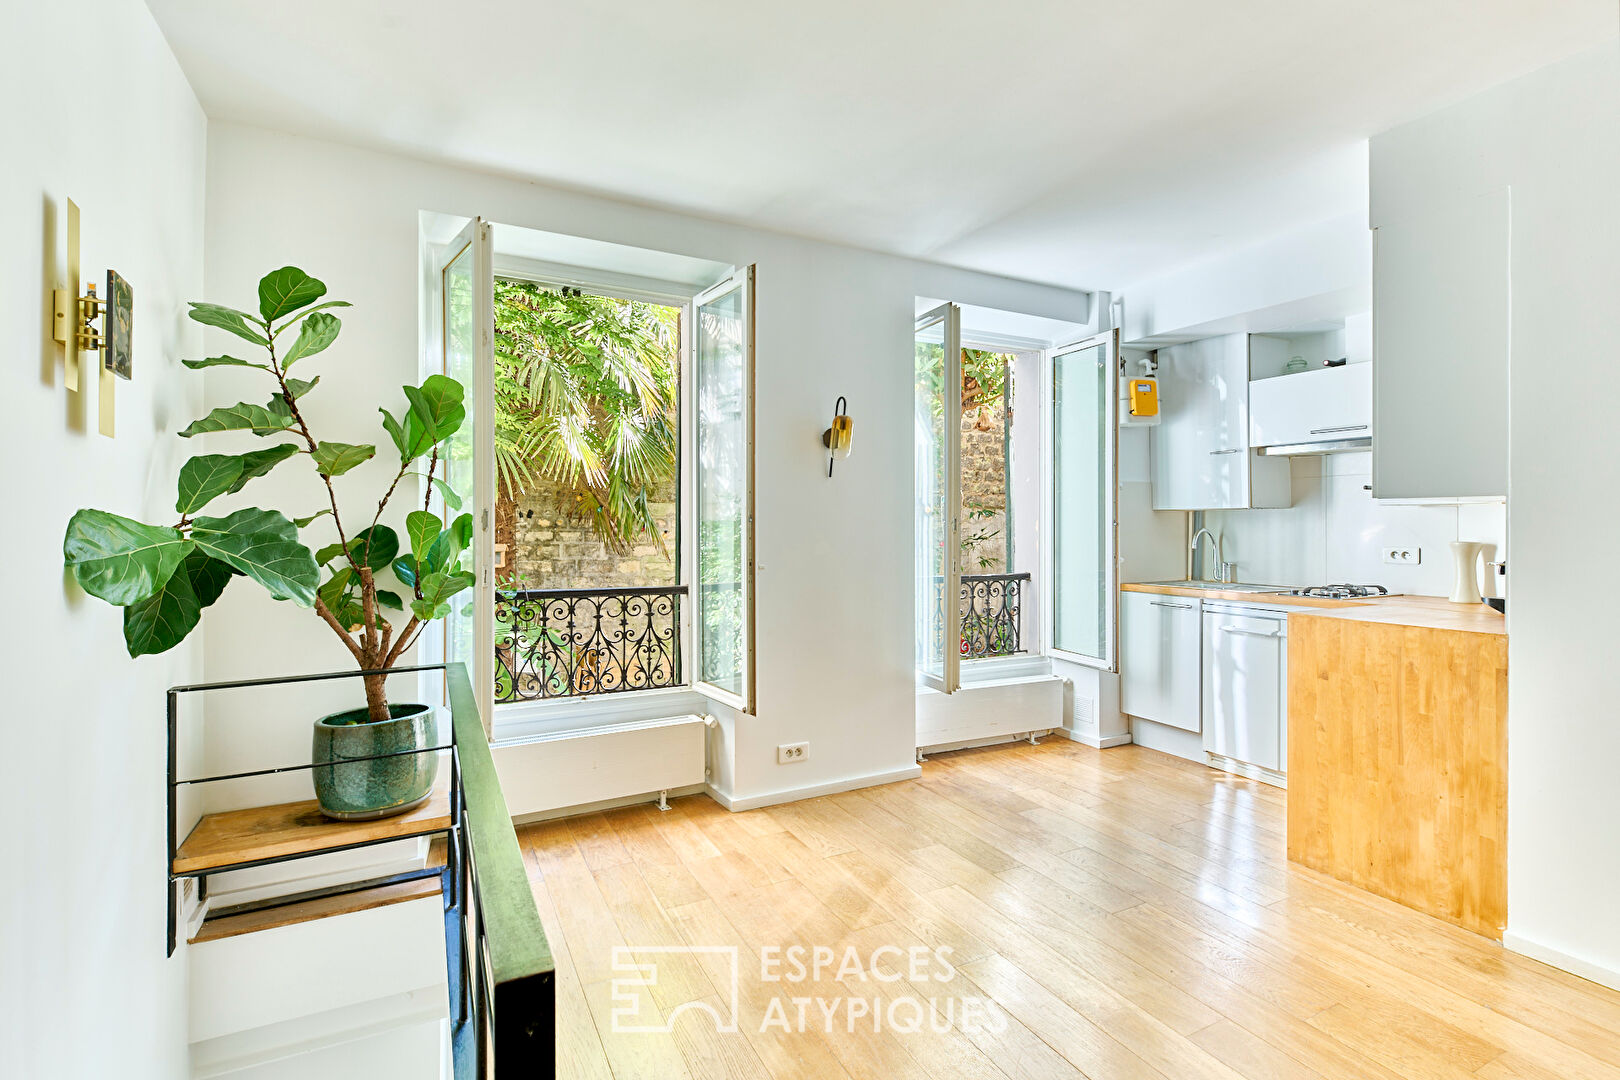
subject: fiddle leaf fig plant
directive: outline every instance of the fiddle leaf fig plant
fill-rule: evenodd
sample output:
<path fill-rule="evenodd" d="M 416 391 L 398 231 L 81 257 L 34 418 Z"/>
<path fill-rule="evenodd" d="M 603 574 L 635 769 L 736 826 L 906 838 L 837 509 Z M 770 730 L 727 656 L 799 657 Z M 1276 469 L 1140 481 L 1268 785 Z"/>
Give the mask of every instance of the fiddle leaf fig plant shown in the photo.
<path fill-rule="evenodd" d="M 179 469 L 174 523 L 154 526 L 95 509 L 80 509 L 69 522 L 64 541 L 65 562 L 84 591 L 123 609 L 126 646 L 132 657 L 165 652 L 185 639 L 234 577 L 248 577 L 275 599 L 309 607 L 343 643 L 361 669 L 387 672 L 415 642 L 429 623 L 450 614 L 452 597 L 474 585 L 474 574 L 461 564 L 473 534 L 470 514 L 448 518 L 462 503 L 444 477 L 443 447 L 464 421 L 463 386 L 442 374 L 403 389 L 405 401 L 397 416 L 382 407 L 382 425 L 398 456 L 392 477 L 363 528 L 344 516 L 333 481 L 378 455 L 377 446 L 317 439 L 299 404 L 320 379 L 290 377 L 291 366 L 326 351 L 338 337 L 342 322 L 331 310 L 351 305 L 324 298 L 326 285 L 294 266 L 273 270 L 260 281 L 258 315 L 211 303 L 191 303 L 193 321 L 228 331 L 263 354 L 253 361 L 225 355 L 182 361 L 189 369 L 234 366 L 261 371 L 270 383 L 268 401 L 217 407 L 179 432 L 182 437 L 228 433 L 270 441 L 270 445 L 240 453 L 195 455 Z M 277 510 L 250 507 L 214 517 L 203 512 L 208 505 L 300 455 L 308 458 L 327 505 L 294 519 Z M 407 475 L 422 481 L 425 498 L 405 516 L 407 543 L 381 519 Z M 364 678 L 369 720 L 389 720 L 383 673 Z M 328 524 L 336 539 L 312 553 L 300 538 L 300 530 Z M 435 492 L 447 514 L 432 510 Z"/>

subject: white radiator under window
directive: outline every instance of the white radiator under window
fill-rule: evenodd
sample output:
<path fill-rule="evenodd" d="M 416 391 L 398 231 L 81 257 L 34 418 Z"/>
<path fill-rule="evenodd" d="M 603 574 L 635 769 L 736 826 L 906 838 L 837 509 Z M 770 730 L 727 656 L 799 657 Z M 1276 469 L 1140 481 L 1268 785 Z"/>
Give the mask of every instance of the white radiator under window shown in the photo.
<path fill-rule="evenodd" d="M 491 749 L 510 814 L 518 817 L 628 797 L 704 784 L 707 770 L 707 731 L 713 720 L 696 714 L 669 718 L 634 721 L 542 735 L 499 743 Z"/>

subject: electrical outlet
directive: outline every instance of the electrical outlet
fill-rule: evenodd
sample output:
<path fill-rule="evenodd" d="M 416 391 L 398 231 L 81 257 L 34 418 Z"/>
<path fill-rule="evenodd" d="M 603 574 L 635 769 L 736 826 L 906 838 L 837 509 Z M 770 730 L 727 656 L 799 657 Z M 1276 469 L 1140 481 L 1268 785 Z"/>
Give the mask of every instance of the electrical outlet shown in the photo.
<path fill-rule="evenodd" d="M 806 759 L 808 752 L 808 742 L 778 745 L 778 764 L 786 764 L 802 761 Z"/>
<path fill-rule="evenodd" d="M 1393 547 L 1383 549 L 1383 562 L 1387 564 L 1402 564 L 1415 565 L 1421 562 L 1421 549 L 1417 547 Z"/>

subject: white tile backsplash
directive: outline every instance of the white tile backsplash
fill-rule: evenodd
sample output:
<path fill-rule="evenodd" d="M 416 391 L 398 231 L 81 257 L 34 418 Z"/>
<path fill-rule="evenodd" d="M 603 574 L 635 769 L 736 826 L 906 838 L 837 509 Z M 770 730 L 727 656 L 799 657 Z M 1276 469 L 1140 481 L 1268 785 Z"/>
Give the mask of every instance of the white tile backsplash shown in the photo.
<path fill-rule="evenodd" d="M 1394 592 L 1427 595 L 1447 595 L 1454 579 L 1450 543 L 1461 538 L 1489 543 L 1485 560 L 1505 559 L 1506 503 L 1454 505 L 1412 505 L 1375 501 L 1371 493 L 1371 452 L 1292 459 L 1291 466 L 1293 506 L 1280 510 L 1219 511 L 1206 513 L 1206 525 L 1221 537 L 1226 559 L 1238 563 L 1237 578 L 1246 582 L 1287 585 L 1346 582 L 1384 585 Z M 1383 547 L 1419 547 L 1422 561 L 1416 566 L 1382 563 Z"/>

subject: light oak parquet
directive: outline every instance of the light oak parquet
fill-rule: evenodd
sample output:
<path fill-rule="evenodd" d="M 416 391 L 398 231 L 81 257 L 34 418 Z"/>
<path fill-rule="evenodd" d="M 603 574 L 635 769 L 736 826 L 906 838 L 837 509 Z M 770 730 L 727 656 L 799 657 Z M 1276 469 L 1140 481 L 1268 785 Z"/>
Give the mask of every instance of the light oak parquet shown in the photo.
<path fill-rule="evenodd" d="M 1285 793 L 1133 746 L 1097 751 L 1057 739 L 934 756 L 917 780 L 734 815 L 701 796 L 676 801 L 668 813 L 641 806 L 519 828 L 539 908 L 558 961 L 559 1076 L 595 1080 L 645 1077 L 756 1080 L 1184 1080 L 1431 1080 L 1435 1078 L 1620 1080 L 1620 995 L 1504 950 L 1494 942 L 1287 861 Z M 858 967 L 794 985 L 762 979 L 758 949 L 795 943 L 854 951 Z M 624 1016 L 671 1030 L 630 1034 L 616 1018 L 614 947 L 658 966 L 658 985 L 641 990 Z M 916 1033 L 846 1019 L 854 998 L 901 1010 L 918 1001 L 928 1019 Z M 717 1031 L 710 1012 L 730 1013 L 731 965 L 723 955 L 666 951 L 698 946 L 733 946 L 741 957 L 737 1032 Z M 908 970 L 905 950 L 948 946 L 956 977 L 944 983 Z M 808 998 L 807 1029 L 786 1031 L 768 1019 L 791 997 Z M 840 1009 L 826 1030 L 816 1002 Z M 981 1012 L 966 1018 L 956 1006 L 971 997 Z"/>

